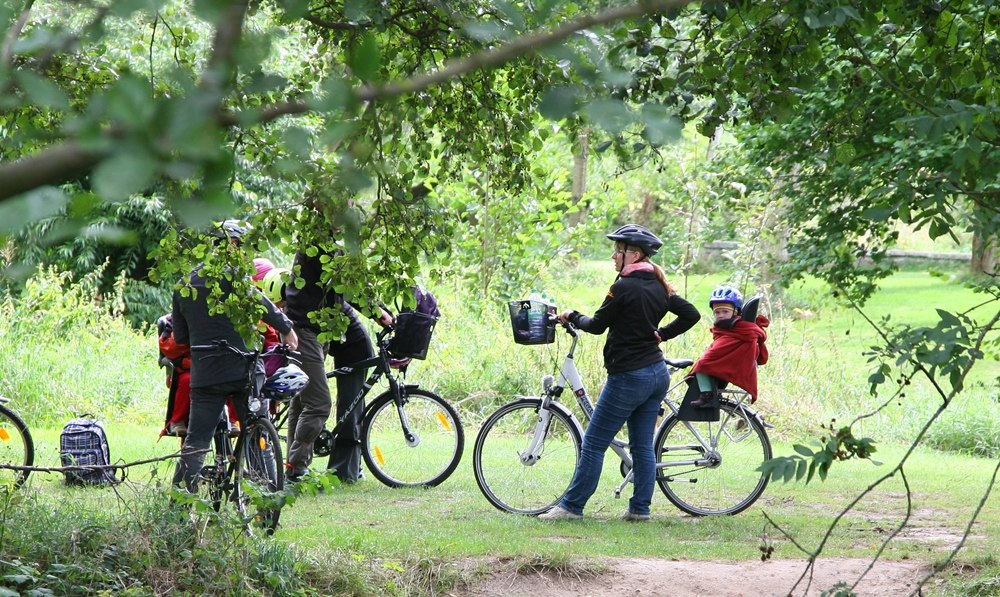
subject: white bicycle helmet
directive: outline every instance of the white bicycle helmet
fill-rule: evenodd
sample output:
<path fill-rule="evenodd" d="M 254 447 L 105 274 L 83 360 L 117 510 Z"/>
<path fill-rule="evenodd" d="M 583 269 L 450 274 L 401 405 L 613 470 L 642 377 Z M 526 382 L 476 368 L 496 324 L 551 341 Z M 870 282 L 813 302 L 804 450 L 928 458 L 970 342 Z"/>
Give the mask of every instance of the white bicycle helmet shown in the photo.
<path fill-rule="evenodd" d="M 280 368 L 266 380 L 263 389 L 264 396 L 269 399 L 279 401 L 288 400 L 299 394 L 309 384 L 309 379 L 306 373 L 298 366 L 294 364 L 289 364 Z"/>

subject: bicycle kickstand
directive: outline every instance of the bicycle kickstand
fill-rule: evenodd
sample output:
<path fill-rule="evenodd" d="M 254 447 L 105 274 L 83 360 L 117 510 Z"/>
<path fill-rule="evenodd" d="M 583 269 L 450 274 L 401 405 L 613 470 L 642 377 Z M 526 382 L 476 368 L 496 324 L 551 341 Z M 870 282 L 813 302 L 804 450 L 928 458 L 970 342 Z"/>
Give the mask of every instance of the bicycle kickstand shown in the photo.
<path fill-rule="evenodd" d="M 620 499 L 621 494 L 624 489 L 632 480 L 633 474 L 631 469 L 626 475 L 622 482 L 616 487 L 614 491 L 614 495 L 615 499 Z"/>

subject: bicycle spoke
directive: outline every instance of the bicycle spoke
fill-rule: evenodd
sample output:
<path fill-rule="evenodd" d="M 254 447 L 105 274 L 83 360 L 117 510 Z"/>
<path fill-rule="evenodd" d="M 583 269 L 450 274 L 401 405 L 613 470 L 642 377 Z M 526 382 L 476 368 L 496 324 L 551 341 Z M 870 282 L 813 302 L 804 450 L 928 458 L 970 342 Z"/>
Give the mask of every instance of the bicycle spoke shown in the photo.
<path fill-rule="evenodd" d="M 533 452 L 529 452 L 539 419 L 538 412 L 541 401 L 537 399 L 528 399 L 504 405 L 485 422 L 478 435 L 473 455 L 476 480 L 485 497 L 498 509 L 513 513 L 538 514 L 547 510 L 557 502 L 569 487 L 577 461 L 581 442 L 579 431 L 561 412 L 551 410 L 552 417 L 543 439 Z"/>
<path fill-rule="evenodd" d="M 671 502 L 684 511 L 694 515 L 735 514 L 749 507 L 763 493 L 769 478 L 756 469 L 771 456 L 771 446 L 763 428 L 756 418 L 746 417 L 737 405 L 724 402 L 719 422 L 681 422 L 675 416 L 667 420 L 656 436 L 655 449 L 661 463 L 688 463 L 658 468 L 657 483 Z"/>
<path fill-rule="evenodd" d="M 400 408 L 389 391 L 375 399 L 366 415 L 362 431 L 362 453 L 369 470 L 382 482 L 390 486 L 423 485 L 434 486 L 444 481 L 458 466 L 464 444 L 464 432 L 457 413 L 441 396 L 419 389 L 409 389 Z"/>

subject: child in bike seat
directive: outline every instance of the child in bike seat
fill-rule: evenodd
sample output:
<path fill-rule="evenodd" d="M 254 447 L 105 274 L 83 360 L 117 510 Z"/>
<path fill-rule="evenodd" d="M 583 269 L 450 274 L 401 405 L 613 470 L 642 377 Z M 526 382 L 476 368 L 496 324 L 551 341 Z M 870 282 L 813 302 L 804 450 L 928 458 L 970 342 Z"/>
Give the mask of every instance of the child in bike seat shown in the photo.
<path fill-rule="evenodd" d="M 755 321 L 747 321 L 741 317 L 744 304 L 741 294 L 734 288 L 721 285 L 712 292 L 709 303 L 713 313 L 714 322 L 712 327 L 713 341 L 692 368 L 699 392 L 698 397 L 691 401 L 691 406 L 698 408 L 718 408 L 718 380 L 736 385 L 751 394 L 751 403 L 757 399 L 757 366 L 765 364 L 768 359 L 765 328 L 770 324 L 765 316 L 757 316 Z"/>

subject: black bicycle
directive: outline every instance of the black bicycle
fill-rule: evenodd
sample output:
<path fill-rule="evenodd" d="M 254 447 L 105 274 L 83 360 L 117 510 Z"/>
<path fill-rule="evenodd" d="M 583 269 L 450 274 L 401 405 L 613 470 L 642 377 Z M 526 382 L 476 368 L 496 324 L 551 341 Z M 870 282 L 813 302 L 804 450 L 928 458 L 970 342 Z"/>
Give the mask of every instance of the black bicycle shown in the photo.
<path fill-rule="evenodd" d="M 349 414 L 359 407 L 370 390 L 384 378 L 388 382 L 389 388 L 374 399 L 365 410 L 361 430 L 361 452 L 367 468 L 381 482 L 390 487 L 413 486 L 435 486 L 446 480 L 459 465 L 464 446 L 464 430 L 456 410 L 440 395 L 405 381 L 406 366 L 397 363 L 404 358 L 425 358 L 435 320 L 420 313 L 406 312 L 397 316 L 395 325 L 384 328 L 376 335 L 377 354 L 373 357 L 327 372 L 327 378 L 351 374 L 360 369 L 375 368 L 332 431 L 324 429 L 313 445 L 316 456 L 329 456 Z M 283 426 L 287 411 L 278 416 L 279 427 Z"/>
<path fill-rule="evenodd" d="M 282 371 L 265 381 L 258 365 L 263 357 L 276 354 L 293 361 L 286 345 L 280 345 L 265 353 L 258 351 L 245 352 L 223 340 L 207 345 L 191 346 L 192 351 L 213 351 L 220 354 L 226 350 L 241 357 L 248 362 L 247 418 L 241 422 L 234 446 L 232 439 L 233 431 L 224 410 L 216 429 L 211 449 L 201 470 L 199 488 L 217 515 L 226 503 L 231 503 L 249 531 L 254 527 L 263 528 L 270 536 L 278 525 L 281 508 L 272 495 L 284 490 L 285 476 L 280 438 L 270 416 L 270 401 L 287 401 L 300 391 L 275 391 L 269 382 Z"/>
<path fill-rule="evenodd" d="M 0 395 L 0 492 L 14 490 L 22 486 L 26 480 L 33 464 L 34 452 L 33 440 L 26 424 L 15 411 L 3 404 L 10 400 Z"/>

